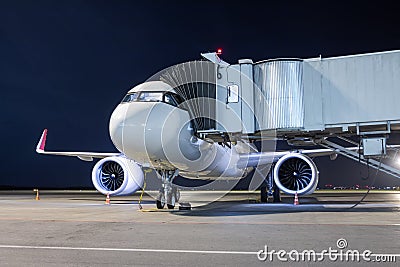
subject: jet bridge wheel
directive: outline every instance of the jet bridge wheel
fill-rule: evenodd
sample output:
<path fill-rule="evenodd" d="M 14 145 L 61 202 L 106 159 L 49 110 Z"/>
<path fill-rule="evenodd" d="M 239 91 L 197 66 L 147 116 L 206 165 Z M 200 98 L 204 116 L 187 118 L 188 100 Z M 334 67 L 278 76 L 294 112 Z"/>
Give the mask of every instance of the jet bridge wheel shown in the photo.
<path fill-rule="evenodd" d="M 261 186 L 260 190 L 261 200 L 259 200 L 263 203 L 267 203 L 268 202 L 268 198 L 267 187 L 265 186 Z"/>

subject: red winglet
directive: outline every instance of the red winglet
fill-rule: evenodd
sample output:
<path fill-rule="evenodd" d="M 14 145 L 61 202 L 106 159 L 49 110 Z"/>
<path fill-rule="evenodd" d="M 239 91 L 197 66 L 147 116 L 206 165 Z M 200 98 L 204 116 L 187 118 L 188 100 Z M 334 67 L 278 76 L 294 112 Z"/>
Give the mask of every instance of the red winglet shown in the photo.
<path fill-rule="evenodd" d="M 39 149 L 43 151 L 44 151 L 46 141 L 47 133 L 48 130 L 46 129 L 44 129 L 43 133 L 39 142 Z"/>

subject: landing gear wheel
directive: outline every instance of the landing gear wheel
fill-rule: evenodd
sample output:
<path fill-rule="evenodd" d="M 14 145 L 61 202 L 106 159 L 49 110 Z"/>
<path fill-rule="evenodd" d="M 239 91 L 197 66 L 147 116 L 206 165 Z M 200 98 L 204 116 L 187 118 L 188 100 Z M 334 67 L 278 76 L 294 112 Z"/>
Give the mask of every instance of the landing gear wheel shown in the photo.
<path fill-rule="evenodd" d="M 167 206 L 168 209 L 174 209 L 175 207 L 175 201 L 176 203 L 175 198 L 175 194 L 172 194 L 171 199 L 168 201 Z"/>
<path fill-rule="evenodd" d="M 161 200 L 156 200 L 156 205 L 157 209 L 163 209 L 165 205 L 166 204 L 160 201 Z"/>
<path fill-rule="evenodd" d="M 174 189 L 175 197 L 176 200 L 174 201 L 179 202 L 180 198 L 180 190 L 179 189 L 175 187 Z"/>
<path fill-rule="evenodd" d="M 159 192 L 159 194 L 157 198 L 157 203 L 156 201 L 157 208 L 161 209 L 164 208 L 164 205 L 167 204 L 167 208 L 170 209 L 174 209 L 175 207 L 176 202 L 178 202 L 180 195 L 177 188 L 173 184 L 173 179 L 177 176 L 179 171 L 177 170 L 159 170 L 158 173 L 160 176 L 162 184 L 162 186 Z"/>
<path fill-rule="evenodd" d="M 157 209 L 163 209 L 165 205 L 165 198 L 163 193 L 161 192 L 160 192 L 156 200 L 156 205 Z"/>

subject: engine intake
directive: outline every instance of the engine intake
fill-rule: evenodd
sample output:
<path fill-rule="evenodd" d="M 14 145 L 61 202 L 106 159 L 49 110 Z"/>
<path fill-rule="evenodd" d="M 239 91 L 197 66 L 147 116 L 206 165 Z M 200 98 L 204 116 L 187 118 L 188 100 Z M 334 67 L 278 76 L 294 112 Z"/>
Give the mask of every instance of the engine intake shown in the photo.
<path fill-rule="evenodd" d="M 274 180 L 279 189 L 288 194 L 295 194 L 296 192 L 300 195 L 309 194 L 313 193 L 318 183 L 318 173 L 319 173 L 315 164 L 308 156 L 302 154 L 296 153 L 291 153 L 286 155 L 279 159 L 275 166 L 274 171 Z"/>
<path fill-rule="evenodd" d="M 97 162 L 93 169 L 92 174 L 92 181 L 96 189 L 103 194 L 118 195 L 127 195 L 132 194 L 138 190 L 143 186 L 144 178 L 143 172 L 140 166 L 135 162 L 123 157 L 108 157 Z"/>

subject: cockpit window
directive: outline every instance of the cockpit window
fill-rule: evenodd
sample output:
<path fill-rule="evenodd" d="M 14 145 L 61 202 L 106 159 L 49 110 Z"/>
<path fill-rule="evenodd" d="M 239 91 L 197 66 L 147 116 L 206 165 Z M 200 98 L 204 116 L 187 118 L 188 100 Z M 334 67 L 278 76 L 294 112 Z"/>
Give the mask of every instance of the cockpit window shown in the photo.
<path fill-rule="evenodd" d="M 178 104 L 173 95 L 169 93 L 166 93 L 164 96 L 164 102 L 171 105 L 176 106 L 178 106 Z"/>
<path fill-rule="evenodd" d="M 161 102 L 163 99 L 163 93 L 161 92 L 141 92 L 139 98 L 138 97 L 137 101 L 146 102 Z"/>
<path fill-rule="evenodd" d="M 134 101 L 136 101 L 139 94 L 136 91 L 135 93 L 131 93 L 126 95 L 122 101 L 122 103 L 128 103 Z"/>
<path fill-rule="evenodd" d="M 175 99 L 177 102 L 179 106 L 181 104 L 186 101 L 179 95 L 178 94 L 174 94 L 175 98 Z"/>
<path fill-rule="evenodd" d="M 153 92 L 155 91 L 150 92 L 142 91 L 143 92 L 139 92 L 129 93 L 123 98 L 122 103 L 139 102 L 161 102 L 177 107 L 184 109 L 185 109 L 181 104 L 185 101 L 181 96 L 175 93 L 171 92 Z"/>

